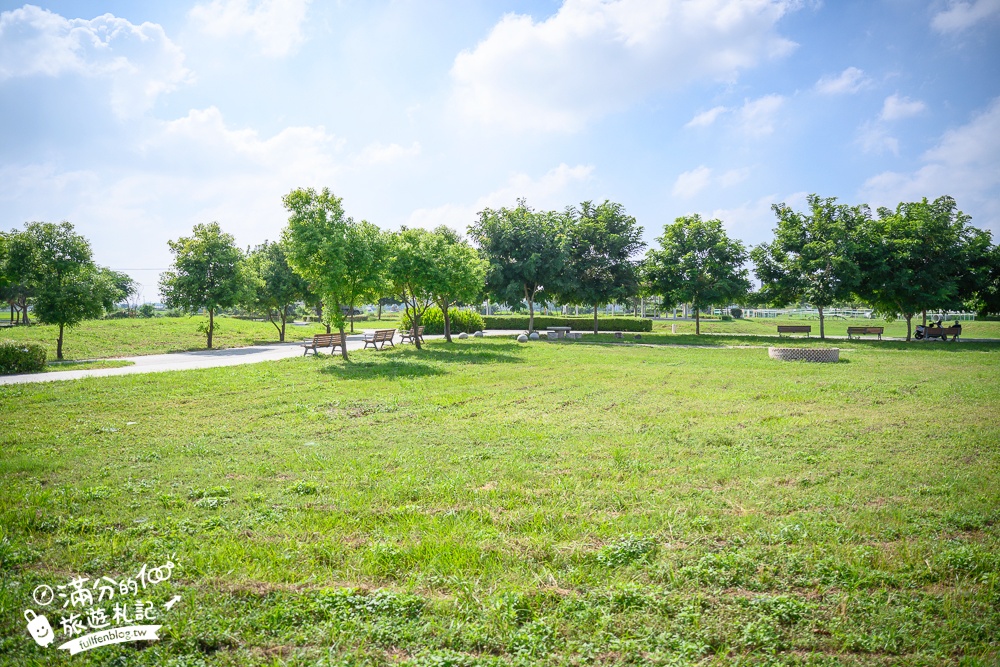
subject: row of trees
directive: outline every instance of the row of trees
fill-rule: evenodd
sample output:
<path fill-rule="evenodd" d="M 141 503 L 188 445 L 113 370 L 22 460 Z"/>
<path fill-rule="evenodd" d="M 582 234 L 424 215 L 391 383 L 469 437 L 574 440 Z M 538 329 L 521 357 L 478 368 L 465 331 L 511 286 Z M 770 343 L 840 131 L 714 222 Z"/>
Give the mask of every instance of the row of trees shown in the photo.
<path fill-rule="evenodd" d="M 661 296 L 666 309 L 686 302 L 695 309 L 696 331 L 700 333 L 700 309 L 719 302 L 782 306 L 805 301 L 819 310 L 821 337 L 825 337 L 825 308 L 850 300 L 863 301 L 888 318 L 905 318 L 910 340 L 913 316 L 932 310 L 974 309 L 982 313 L 1000 312 L 1000 248 L 992 245 L 990 233 L 972 226 L 951 197 L 900 204 L 895 210 L 880 208 L 874 217 L 867 205 L 841 205 L 835 199 L 809 195 L 807 212 L 796 211 L 782 203 L 772 206 L 777 219 L 773 241 L 750 248 L 726 235 L 721 221 L 687 215 L 666 226 L 657 247 L 640 258 L 642 230 L 620 205 L 608 202 L 595 207 L 590 201 L 562 213 L 533 211 L 522 201 L 513 209 L 484 210 L 469 231 L 490 263 L 486 290 L 507 302 L 526 301 L 532 323 L 535 302 L 541 298 L 556 303 L 590 305 L 595 306 L 642 296 Z M 753 291 L 748 267 L 751 263 L 761 288 Z"/>
<path fill-rule="evenodd" d="M 283 197 L 290 216 L 279 242 L 267 242 L 245 253 L 237 247 L 232 236 L 222 232 L 217 222 L 195 226 L 192 236 L 169 242 L 174 258 L 172 270 L 161 275 L 160 288 L 166 305 L 190 311 L 205 310 L 209 318 L 206 329 L 208 348 L 212 348 L 216 311 L 237 306 L 266 315 L 278 329 L 280 340 L 284 340 L 287 314 L 300 301 L 315 307 L 329 328 L 336 327 L 342 335 L 358 305 L 392 298 L 403 303 L 413 325 L 418 327 L 422 316 L 431 305 L 438 304 L 445 316 L 445 338 L 451 342 L 451 326 L 448 310 L 453 304 L 473 302 L 482 294 L 487 266 L 476 250 L 452 230 L 443 227 L 430 231 L 414 228 L 389 233 L 366 221 L 356 221 L 345 213 L 342 201 L 328 190 L 298 189 Z"/>
<path fill-rule="evenodd" d="M 90 243 L 67 222 L 57 223 L 29 222 L 23 229 L 0 233 L 0 298 L 10 306 L 10 320 L 29 325 L 29 303 L 35 316 L 43 322 L 58 326 L 57 359 L 62 359 L 65 329 L 85 320 L 99 317 L 136 293 L 137 285 L 128 275 L 94 264 Z"/>
<path fill-rule="evenodd" d="M 514 208 L 484 209 L 469 229 L 475 248 L 448 227 L 387 232 L 366 221 L 354 221 L 330 190 L 296 189 L 282 199 L 290 219 L 278 242 L 267 242 L 245 252 L 215 223 L 196 225 L 191 236 L 168 242 L 174 257 L 173 269 L 161 275 L 160 288 L 166 304 L 190 312 L 207 311 L 207 346 L 212 348 L 217 311 L 238 306 L 268 317 L 284 341 L 287 315 L 302 302 L 343 333 L 358 304 L 402 302 L 415 327 L 433 303 L 444 312 L 446 339 L 451 340 L 450 306 L 478 301 L 484 294 L 499 302 L 527 305 L 532 330 L 536 301 L 593 306 L 595 333 L 599 305 L 658 295 L 667 309 L 686 302 L 695 309 L 696 331 L 700 334 L 700 311 L 711 304 L 734 303 L 781 306 L 806 301 L 819 309 L 821 337 L 825 337 L 824 311 L 833 304 L 860 299 L 887 317 L 905 317 L 910 338 L 913 316 L 931 310 L 970 308 L 985 313 L 1000 313 L 1000 251 L 987 232 L 973 227 L 951 197 L 900 204 L 895 210 L 840 204 L 834 199 L 810 195 L 805 213 L 779 203 L 773 207 L 777 220 L 773 240 L 751 248 L 727 236 L 721 222 L 687 215 L 666 226 L 657 246 L 643 255 L 642 230 L 620 204 L 584 202 L 561 212 L 533 210 L 521 199 Z M 57 357 L 61 359 L 65 327 L 102 314 L 137 291 L 129 276 L 95 265 L 89 243 L 69 225 L 34 222 L 0 236 L 0 297 L 10 305 L 12 318 L 28 324 L 29 303 L 39 320 L 58 325 Z M 750 263 L 761 288 L 752 290 Z"/>

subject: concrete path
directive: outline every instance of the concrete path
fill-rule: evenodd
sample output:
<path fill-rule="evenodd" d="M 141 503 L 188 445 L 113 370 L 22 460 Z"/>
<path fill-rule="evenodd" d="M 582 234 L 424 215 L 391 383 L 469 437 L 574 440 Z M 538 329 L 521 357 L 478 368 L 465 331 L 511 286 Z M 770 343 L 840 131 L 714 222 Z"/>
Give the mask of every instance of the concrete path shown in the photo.
<path fill-rule="evenodd" d="M 100 377 L 230 366 L 278 360 L 303 355 L 303 349 L 297 341 L 218 350 L 210 350 L 113 358 L 113 360 L 131 361 L 134 365 L 115 368 L 101 368 L 16 375 L 0 376 L 0 385 L 5 385 L 79 379 L 86 377 Z M 347 351 L 363 349 L 363 336 L 359 334 L 347 336 Z"/>

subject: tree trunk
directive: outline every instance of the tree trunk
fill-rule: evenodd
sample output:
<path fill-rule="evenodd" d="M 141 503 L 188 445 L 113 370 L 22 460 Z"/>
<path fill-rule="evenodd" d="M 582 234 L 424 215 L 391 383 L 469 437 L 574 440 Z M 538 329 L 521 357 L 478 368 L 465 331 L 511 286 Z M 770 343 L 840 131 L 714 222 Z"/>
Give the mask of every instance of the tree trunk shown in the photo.
<path fill-rule="evenodd" d="M 594 335 L 598 334 L 598 313 L 597 309 L 599 304 L 595 304 L 594 309 Z"/>
<path fill-rule="evenodd" d="M 62 350 L 63 346 L 64 324 L 60 323 L 59 328 L 59 335 L 57 341 L 57 360 L 63 360 L 63 352 Z"/>
<path fill-rule="evenodd" d="M 421 343 L 420 336 L 416 335 L 417 331 L 419 331 L 420 321 L 420 316 L 417 312 L 416 302 L 414 301 L 413 315 L 411 319 L 414 334 L 413 339 L 416 349 L 421 351 Z"/>
<path fill-rule="evenodd" d="M 528 302 L 529 308 L 529 321 L 528 332 L 529 334 L 534 331 L 533 325 L 534 311 L 533 307 L 534 301 L 532 295 L 529 295 L 527 287 L 525 287 L 525 295 Z"/>
<path fill-rule="evenodd" d="M 700 335 L 700 308 L 695 307 L 696 330 L 696 335 Z"/>
<path fill-rule="evenodd" d="M 326 333 L 329 334 L 331 333 L 331 325 L 327 322 L 323 322 L 323 304 L 324 303 L 320 302 L 316 305 L 315 310 L 316 314 L 321 324 L 324 324 L 326 329 Z"/>
<path fill-rule="evenodd" d="M 377 311 L 377 320 L 381 322 L 382 308 L 381 298 L 378 302 Z"/>
<path fill-rule="evenodd" d="M 207 349 L 212 349 L 213 345 L 214 321 L 214 309 L 209 309 L 209 327 L 207 337 Z"/>
<path fill-rule="evenodd" d="M 287 317 L 287 308 L 283 307 L 281 313 L 281 327 L 279 337 L 279 342 L 285 342 L 286 325 Z"/>
<path fill-rule="evenodd" d="M 442 310 L 444 322 L 444 334 L 447 342 L 450 343 L 452 342 L 450 323 L 450 316 L 446 305 Z"/>
<path fill-rule="evenodd" d="M 926 327 L 927 323 L 927 312 L 925 308 L 922 312 L 922 325 Z"/>
<path fill-rule="evenodd" d="M 911 334 L 912 314 L 906 314 L 907 328 L 907 332 L 906 341 L 909 342 L 911 341 Z"/>
<path fill-rule="evenodd" d="M 820 322 L 820 338 L 825 340 L 824 317 L 823 306 L 818 306 L 818 310 Z"/>
<path fill-rule="evenodd" d="M 339 326 L 339 331 L 341 339 L 340 342 L 342 343 L 341 347 L 342 353 L 342 357 L 345 362 L 348 361 L 348 356 L 346 346 L 346 340 L 345 329 L 343 325 Z"/>

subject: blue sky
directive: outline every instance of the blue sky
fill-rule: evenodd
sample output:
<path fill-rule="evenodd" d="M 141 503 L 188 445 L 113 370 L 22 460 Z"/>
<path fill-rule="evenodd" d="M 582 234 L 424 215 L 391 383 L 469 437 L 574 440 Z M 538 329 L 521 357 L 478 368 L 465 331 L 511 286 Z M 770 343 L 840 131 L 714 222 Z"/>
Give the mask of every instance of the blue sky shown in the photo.
<path fill-rule="evenodd" d="M 145 286 L 144 297 L 155 300 L 158 271 L 171 263 L 166 241 L 188 233 L 194 224 L 216 220 L 244 246 L 277 238 L 287 219 L 279 198 L 295 186 L 331 187 L 352 216 L 389 228 L 447 224 L 463 231 L 483 206 L 513 205 L 519 196 L 536 208 L 560 208 L 588 199 L 621 201 L 642 226 L 650 244 L 675 217 L 693 212 L 722 219 L 731 234 L 751 244 L 769 239 L 775 201 L 801 207 L 808 192 L 874 207 L 950 193 L 977 225 L 1000 237 L 1000 0 L 885 0 L 822 2 L 806 0 L 587 0 L 544 1 L 204 0 L 185 3 L 74 0 L 25 5 L 0 1 L 0 229 L 15 228 L 30 220 L 70 220 L 92 243 L 99 263 L 131 272 Z"/>

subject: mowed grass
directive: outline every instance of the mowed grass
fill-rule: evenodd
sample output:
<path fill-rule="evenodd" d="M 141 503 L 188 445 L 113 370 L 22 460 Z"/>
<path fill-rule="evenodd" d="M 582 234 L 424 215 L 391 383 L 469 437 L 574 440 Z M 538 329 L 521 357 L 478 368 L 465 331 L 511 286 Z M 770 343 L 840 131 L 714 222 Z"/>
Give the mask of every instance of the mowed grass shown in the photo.
<path fill-rule="evenodd" d="M 101 320 L 89 320 L 65 331 L 63 351 L 65 360 L 97 359 L 124 356 L 133 356 L 206 349 L 206 335 L 198 330 L 198 324 L 207 323 L 207 317 L 166 317 Z M 215 319 L 216 327 L 213 345 L 216 349 L 248 346 L 257 343 L 276 343 L 279 338 L 277 329 L 271 323 L 220 317 Z M 58 328 L 52 324 L 0 329 L 0 339 L 40 343 L 46 346 L 49 360 L 55 360 Z M 286 326 L 286 341 L 298 341 L 319 333 L 325 333 L 325 327 L 314 323 L 304 326 Z"/>
<path fill-rule="evenodd" d="M 1000 346 L 851 346 L 837 365 L 769 361 L 765 349 L 517 343 L 505 338 L 471 340 L 352 354 L 350 364 L 325 356 L 225 368 L 0 388 L 0 571 L 0 652 L 7 664 L 124 665 L 370 665 L 628 664 L 995 665 L 1000 656 Z M 22 616 L 35 585 L 64 585 L 73 576 L 127 575 L 170 558 L 178 565 L 170 582 L 147 594 L 158 605 L 177 594 L 183 601 L 160 618 L 162 641 L 104 647 L 74 656 L 33 644 Z"/>

